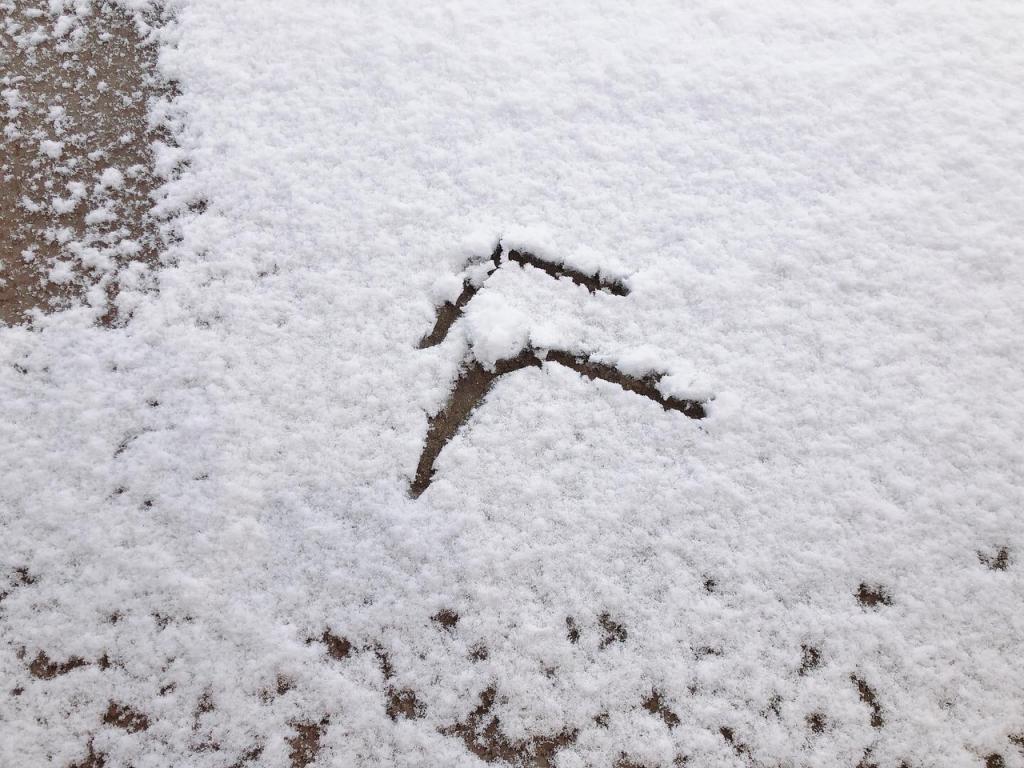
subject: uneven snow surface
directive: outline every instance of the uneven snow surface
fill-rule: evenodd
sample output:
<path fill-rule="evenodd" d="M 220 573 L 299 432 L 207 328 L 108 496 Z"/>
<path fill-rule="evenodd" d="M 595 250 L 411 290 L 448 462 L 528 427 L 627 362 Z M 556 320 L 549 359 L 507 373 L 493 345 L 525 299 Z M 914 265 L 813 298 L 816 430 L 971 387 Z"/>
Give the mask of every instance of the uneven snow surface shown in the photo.
<path fill-rule="evenodd" d="M 75 310 L 0 333 L 0 766 L 67 766 L 105 755 L 107 768 L 177 766 L 468 766 L 529 760 L 562 768 L 626 766 L 1024 766 L 1024 3 L 1009 1 L 456 2 L 180 0 L 159 52 L 161 73 L 181 88 L 170 112 L 180 148 L 157 148 L 171 177 L 157 206 L 172 212 L 204 199 L 206 212 L 185 214 L 155 295 L 125 296 L 135 313 L 126 328 L 102 329 Z M 660 370 L 665 393 L 711 399 L 701 421 L 553 363 L 503 376 L 438 458 L 433 484 L 415 501 L 407 494 L 429 423 L 473 350 L 486 365 L 527 345 L 596 356 L 636 375 Z M 608 295 L 510 263 L 495 271 L 441 345 L 418 350 L 439 302 L 456 296 L 467 264 L 487 259 L 498 242 L 625 282 L 629 296 Z"/>

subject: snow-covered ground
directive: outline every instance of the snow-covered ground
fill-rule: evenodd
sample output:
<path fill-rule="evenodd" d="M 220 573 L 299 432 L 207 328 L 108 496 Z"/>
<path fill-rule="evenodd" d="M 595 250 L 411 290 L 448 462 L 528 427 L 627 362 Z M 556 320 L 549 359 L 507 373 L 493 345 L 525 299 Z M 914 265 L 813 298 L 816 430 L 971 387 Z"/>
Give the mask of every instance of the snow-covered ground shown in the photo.
<path fill-rule="evenodd" d="M 458 2 L 178 0 L 160 36 L 159 69 L 181 95 L 151 108 L 181 145 L 159 147 L 157 169 L 168 178 L 156 207 L 180 228 L 153 293 L 121 291 L 127 327 L 102 329 L 86 307 L 0 331 L 0 765 L 210 766 L 481 766 L 481 761 L 558 766 L 1024 766 L 1024 5 L 1014 0 L 948 4 L 927 0 Z M 437 459 L 432 484 L 416 499 L 409 492 L 429 425 L 469 360 L 491 365 L 526 348 L 562 350 L 640 375 L 660 371 L 663 394 L 706 401 L 707 418 L 695 419 L 551 361 L 502 376 Z M 611 295 L 511 262 L 494 271 L 441 344 L 419 349 L 440 304 L 481 273 L 497 242 L 624 283 L 629 295 Z M 50 25 L 90 4 L 77 0 L 39 21 Z"/>

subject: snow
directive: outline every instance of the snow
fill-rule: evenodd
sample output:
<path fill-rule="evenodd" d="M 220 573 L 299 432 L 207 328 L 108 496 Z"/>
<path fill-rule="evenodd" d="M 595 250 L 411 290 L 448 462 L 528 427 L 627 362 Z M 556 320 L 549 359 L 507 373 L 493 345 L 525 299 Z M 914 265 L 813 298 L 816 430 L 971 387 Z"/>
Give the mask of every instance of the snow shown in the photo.
<path fill-rule="evenodd" d="M 117 215 L 108 208 L 96 208 L 87 213 L 84 220 L 87 225 L 94 225 L 108 223 L 117 219 Z"/>
<path fill-rule="evenodd" d="M 63 143 L 58 141 L 50 140 L 44 140 L 40 142 L 40 151 L 44 154 L 52 159 L 56 160 L 61 157 L 63 149 Z"/>
<path fill-rule="evenodd" d="M 463 280 L 457 275 L 452 274 L 439 276 L 431 286 L 430 293 L 433 300 L 437 305 L 441 305 L 447 302 L 454 303 L 463 290 Z"/>
<path fill-rule="evenodd" d="M 493 685 L 501 731 L 510 742 L 575 730 L 558 767 L 633 764 L 855 766 L 859 764 L 978 767 L 991 753 L 1020 768 L 1024 755 L 1009 737 L 1024 730 L 1024 417 L 1024 139 L 1021 135 L 1024 5 L 998 0 L 969 5 L 908 0 L 651 3 L 364 3 L 177 0 L 174 24 L 161 30 L 161 74 L 180 83 L 181 97 L 153 109 L 174 124 L 178 144 L 155 146 L 157 168 L 167 182 L 156 204 L 182 235 L 164 256 L 156 293 L 126 285 L 116 299 L 133 312 L 125 328 L 99 329 L 87 307 L 0 330 L 0 525 L 3 529 L 0 673 L 17 696 L 0 695 L 0 764 L 67 765 L 85 760 L 90 738 L 109 766 L 228 766 L 259 745 L 253 766 L 286 766 L 293 727 L 327 717 L 317 766 L 479 766 L 482 762 L 450 730 Z M 466 354 L 490 364 L 530 341 L 664 374 L 663 391 L 713 395 L 700 422 L 553 363 L 503 376 L 439 457 L 434 482 L 417 501 L 406 495 L 431 415 L 440 411 Z M 459 277 L 483 271 L 497 237 L 558 262 L 627 280 L 629 296 L 595 293 L 527 267 L 495 271 L 444 345 L 416 348 Z M 112 699 L 149 715 L 151 727 L 133 734 L 101 722 Z M 38 653 L 90 663 L 45 681 L 28 670 Z M 414 689 L 423 718 L 388 717 L 387 691 Z M 327 629 L 354 644 L 349 657 L 333 660 L 319 640 Z M 655 689 L 680 722 L 674 727 L 641 705 Z M 873 689 L 885 724 L 875 728 L 853 678 Z M 885 586 L 892 605 L 858 603 L 860 584 Z M 820 664 L 801 673 L 802 646 L 820 650 Z M 443 608 L 459 613 L 453 629 L 431 619 Z M 388 654 L 395 677 L 385 680 L 375 648 Z M 824 714 L 824 732 L 808 729 L 811 714 Z"/>
<path fill-rule="evenodd" d="M 505 300 L 493 293 L 482 293 L 475 300 L 466 314 L 465 323 L 467 336 L 474 358 L 492 371 L 497 361 L 513 357 L 526 347 L 529 341 L 529 320 L 524 314 L 508 304 Z"/>
<path fill-rule="evenodd" d="M 31 213 L 34 213 L 42 210 L 42 206 L 26 196 L 23 196 L 20 201 L 21 206 Z"/>
<path fill-rule="evenodd" d="M 71 265 L 66 262 L 57 262 L 50 271 L 48 278 L 52 282 L 59 284 L 66 283 L 73 279 L 74 275 Z"/>
<path fill-rule="evenodd" d="M 106 168 L 100 175 L 99 186 L 100 190 L 107 189 L 117 189 L 123 186 L 124 181 L 124 177 L 121 171 L 112 167 Z"/>

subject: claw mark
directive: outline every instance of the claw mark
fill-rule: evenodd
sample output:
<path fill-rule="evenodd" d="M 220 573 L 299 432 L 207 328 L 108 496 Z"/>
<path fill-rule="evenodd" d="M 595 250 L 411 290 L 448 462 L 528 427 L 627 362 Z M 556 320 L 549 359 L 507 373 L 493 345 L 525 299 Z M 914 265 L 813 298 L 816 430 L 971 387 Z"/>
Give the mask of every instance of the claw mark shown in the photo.
<path fill-rule="evenodd" d="M 703 419 L 706 415 L 704 404 L 699 401 L 664 396 L 655 388 L 660 376 L 655 375 L 639 379 L 628 375 L 611 366 L 599 363 L 559 350 L 536 351 L 528 349 L 516 356 L 497 361 L 493 371 L 489 371 L 476 361 L 470 362 L 457 380 L 443 410 L 429 419 L 426 439 L 410 489 L 410 495 L 417 499 L 430 484 L 434 473 L 434 463 L 443 448 L 467 421 L 472 413 L 484 400 L 496 380 L 502 376 L 530 367 L 541 368 L 546 360 L 572 369 L 592 380 L 599 379 L 615 384 L 626 390 L 643 396 L 656 402 L 665 409 L 680 412 L 692 419 Z"/>
<path fill-rule="evenodd" d="M 564 277 L 594 293 L 599 290 L 618 296 L 627 296 L 629 291 L 622 282 L 588 274 L 579 270 L 549 261 L 527 252 L 512 249 L 507 255 L 507 262 L 502 261 L 503 248 L 499 240 L 490 258 L 494 266 L 488 267 L 485 278 L 475 285 L 468 279 L 464 281 L 462 291 L 455 302 L 446 302 L 438 308 L 434 326 L 431 331 L 419 343 L 419 349 L 429 348 L 439 344 L 445 339 L 450 329 L 462 314 L 465 307 L 479 291 L 490 276 L 505 263 L 512 262 L 538 269 L 557 279 Z"/>

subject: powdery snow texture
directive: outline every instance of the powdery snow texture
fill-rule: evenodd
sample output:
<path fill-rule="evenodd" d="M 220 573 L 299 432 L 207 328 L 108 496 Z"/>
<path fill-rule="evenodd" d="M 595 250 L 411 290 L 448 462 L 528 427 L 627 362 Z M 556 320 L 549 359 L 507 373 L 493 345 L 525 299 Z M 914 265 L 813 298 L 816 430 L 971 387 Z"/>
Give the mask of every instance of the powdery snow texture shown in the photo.
<path fill-rule="evenodd" d="M 482 760 L 576 766 L 982 766 L 1024 767 L 1024 416 L 1024 132 L 1024 6 L 1017 2 L 827 1 L 476 3 L 180 1 L 159 56 L 162 75 L 180 81 L 181 144 L 156 155 L 190 167 L 164 188 L 161 206 L 204 197 L 209 210 L 184 222 L 154 296 L 138 297 L 128 327 L 103 331 L 76 314 L 42 318 L 39 332 L 0 328 L 0 523 L 3 529 L 0 667 L 9 695 L 0 693 L 0 764 L 69 766 L 101 753 L 109 766 L 479 766 Z M 714 394 L 707 418 L 698 421 L 560 365 L 533 366 L 502 377 L 439 456 L 432 485 L 415 501 L 406 494 L 428 427 L 468 355 L 503 356 L 530 341 L 668 373 L 666 394 Z M 608 295 L 523 267 L 498 270 L 443 344 L 417 348 L 472 254 L 483 262 L 502 235 L 540 256 L 629 283 L 629 296 Z"/>

